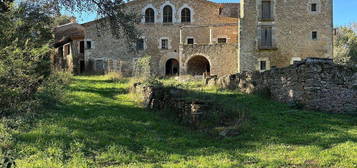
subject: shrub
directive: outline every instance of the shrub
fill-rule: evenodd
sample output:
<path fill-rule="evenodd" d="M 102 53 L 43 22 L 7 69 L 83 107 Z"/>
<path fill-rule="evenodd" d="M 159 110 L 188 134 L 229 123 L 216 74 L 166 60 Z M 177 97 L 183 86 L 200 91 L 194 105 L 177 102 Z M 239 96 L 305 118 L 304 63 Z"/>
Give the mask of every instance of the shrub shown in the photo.
<path fill-rule="evenodd" d="M 63 89 L 68 83 L 70 79 L 68 73 L 56 72 L 51 72 L 50 56 L 53 50 L 46 46 L 39 48 L 26 47 L 23 49 L 15 46 L 11 46 L 0 50 L 0 106 L 2 107 L 0 110 L 0 116 L 4 116 L 13 114 L 33 112 L 40 107 L 42 101 L 48 103 L 60 98 L 64 94 Z"/>
<path fill-rule="evenodd" d="M 163 85 L 163 83 L 156 79 L 157 78 L 152 77 L 145 79 L 142 83 L 142 85 L 146 86 L 157 87 L 162 87 Z"/>
<path fill-rule="evenodd" d="M 120 72 L 110 72 L 106 75 L 108 79 L 108 80 L 112 82 L 118 82 L 122 80 L 123 78 L 123 74 Z"/>
<path fill-rule="evenodd" d="M 30 48 L 20 49 L 15 46 L 11 46 L 4 49 L 0 50 L 0 106 L 2 107 L 0 110 L 0 115 L 8 115 L 13 113 L 24 112 L 29 112 L 38 107 L 39 102 L 35 99 L 35 95 L 43 82 L 51 73 L 50 68 L 50 64 L 49 57 L 51 53 L 51 49 L 46 46 L 39 48 Z"/>
<path fill-rule="evenodd" d="M 9 134 L 9 131 L 5 126 L 1 120 L 0 121 L 0 168 L 10 168 L 15 166 L 15 163 L 13 157 L 11 157 L 11 150 L 9 150 L 10 146 L 11 146 L 12 138 L 11 134 Z"/>
<path fill-rule="evenodd" d="M 42 84 L 39 88 L 39 90 L 36 96 L 37 99 L 44 105 L 52 105 L 64 99 L 64 98 L 66 94 L 65 89 L 68 85 L 70 83 L 71 75 L 69 72 L 54 71 Z"/>
<path fill-rule="evenodd" d="M 135 62 L 133 75 L 138 78 L 149 78 L 151 75 L 151 69 L 150 64 L 151 60 L 151 56 L 147 55 L 144 56 L 140 58 Z"/>

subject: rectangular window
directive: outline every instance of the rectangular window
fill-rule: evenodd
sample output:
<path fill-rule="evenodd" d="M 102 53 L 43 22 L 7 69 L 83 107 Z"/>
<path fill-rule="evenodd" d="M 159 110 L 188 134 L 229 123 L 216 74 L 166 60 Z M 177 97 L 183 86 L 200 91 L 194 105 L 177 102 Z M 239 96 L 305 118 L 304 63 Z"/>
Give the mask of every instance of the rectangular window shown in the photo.
<path fill-rule="evenodd" d="M 260 61 L 260 69 L 261 71 L 265 71 L 266 69 L 266 61 Z"/>
<path fill-rule="evenodd" d="M 83 55 L 84 51 L 84 47 L 85 49 L 84 45 L 84 41 L 80 41 L 80 53 L 82 53 Z"/>
<path fill-rule="evenodd" d="M 262 27 L 261 32 L 261 44 L 260 44 L 262 48 L 272 48 L 272 27 Z"/>
<path fill-rule="evenodd" d="M 188 38 L 187 40 L 187 44 L 194 44 L 194 39 L 192 38 Z"/>
<path fill-rule="evenodd" d="M 102 60 L 96 60 L 95 63 L 95 67 L 97 72 L 101 72 L 104 71 L 104 61 Z"/>
<path fill-rule="evenodd" d="M 317 10 L 317 4 L 316 3 L 312 3 L 311 6 L 311 10 L 312 12 L 316 12 Z"/>
<path fill-rule="evenodd" d="M 87 49 L 91 49 L 92 47 L 92 42 L 90 41 L 86 41 Z"/>
<path fill-rule="evenodd" d="M 218 43 L 221 43 L 219 44 L 223 43 L 227 43 L 227 39 L 225 38 L 218 38 Z"/>
<path fill-rule="evenodd" d="M 316 31 L 313 31 L 312 34 L 312 40 L 317 40 L 318 39 L 318 35 Z"/>
<path fill-rule="evenodd" d="M 262 1 L 262 19 L 272 19 L 272 5 L 271 1 Z"/>
<path fill-rule="evenodd" d="M 70 53 L 70 44 L 69 44 L 67 45 L 66 46 L 66 55 L 70 55 L 71 51 Z"/>
<path fill-rule="evenodd" d="M 168 39 L 162 39 L 161 42 L 161 49 L 168 49 Z"/>
<path fill-rule="evenodd" d="M 137 50 L 144 50 L 144 39 L 138 39 L 136 45 Z"/>

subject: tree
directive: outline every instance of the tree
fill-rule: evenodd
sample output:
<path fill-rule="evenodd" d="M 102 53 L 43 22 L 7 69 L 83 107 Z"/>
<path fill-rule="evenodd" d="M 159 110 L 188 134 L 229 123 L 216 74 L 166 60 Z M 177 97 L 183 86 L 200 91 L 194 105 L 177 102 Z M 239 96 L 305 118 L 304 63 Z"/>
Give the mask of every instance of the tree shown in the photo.
<path fill-rule="evenodd" d="M 8 11 L 9 11 L 9 9 L 11 5 L 14 1 L 15 0 L 0 0 L 0 13 L 2 13 Z"/>
<path fill-rule="evenodd" d="M 35 96 L 38 92 L 38 89 L 42 83 L 50 74 L 50 56 L 52 51 L 49 45 L 53 36 L 51 24 L 53 23 L 52 15 L 44 11 L 44 8 L 35 4 L 29 3 L 21 3 L 15 7 L 10 5 L 6 11 L 0 13 L 0 98 L 0 116 L 16 113 L 27 112 L 33 110 L 37 103 Z"/>
<path fill-rule="evenodd" d="M 357 40 L 356 23 L 350 26 L 342 27 L 341 27 L 337 29 L 337 33 L 334 42 L 334 61 L 339 64 L 353 66 L 357 66 Z"/>
<path fill-rule="evenodd" d="M 72 16 L 62 15 L 57 15 L 59 16 L 55 16 L 53 26 L 55 27 L 61 25 L 67 24 L 68 23 L 75 22 L 76 20 L 76 18 Z"/>
<path fill-rule="evenodd" d="M 35 3 L 48 7 L 48 9 L 59 14 L 61 10 L 64 10 L 75 13 L 91 12 L 95 12 L 100 19 L 98 21 L 101 26 L 99 27 L 110 27 L 112 34 L 117 38 L 126 38 L 127 41 L 131 43 L 128 44 L 134 44 L 137 40 L 140 34 L 135 26 L 139 21 L 139 16 L 134 13 L 130 12 L 126 7 L 126 1 L 122 0 L 31 0 Z"/>
<path fill-rule="evenodd" d="M 128 44 L 134 44 L 137 40 L 140 34 L 135 27 L 139 20 L 137 15 L 128 11 L 125 3 L 128 1 L 120 0 L 27 0 L 26 3 L 41 6 L 42 10 L 59 17 L 61 10 L 65 10 L 74 13 L 92 12 L 96 12 L 98 17 L 103 19 L 99 19 L 98 21 L 101 25 L 101 27 L 110 27 L 113 35 L 117 38 L 126 38 L 127 41 L 131 43 Z M 0 0 L 0 13 L 7 12 L 12 5 L 16 1 L 12 0 Z"/>
<path fill-rule="evenodd" d="M 52 50 L 49 46 L 53 41 L 53 35 L 52 30 L 54 25 L 61 23 L 66 22 L 67 17 L 58 18 L 62 9 L 73 12 L 88 11 L 97 12 L 98 16 L 104 18 L 99 20 L 100 24 L 109 25 L 114 36 L 118 38 L 125 36 L 129 42 L 135 42 L 138 34 L 135 28 L 137 21 L 137 16 L 126 11 L 125 4 L 123 0 L 30 0 L 18 2 L 14 6 L 15 0 L 0 0 L 0 107 L 0 116 L 6 114 L 11 114 L 17 112 L 25 112 L 33 109 L 36 100 L 35 97 L 41 84 L 47 79 L 50 74 L 50 62 L 49 60 Z"/>

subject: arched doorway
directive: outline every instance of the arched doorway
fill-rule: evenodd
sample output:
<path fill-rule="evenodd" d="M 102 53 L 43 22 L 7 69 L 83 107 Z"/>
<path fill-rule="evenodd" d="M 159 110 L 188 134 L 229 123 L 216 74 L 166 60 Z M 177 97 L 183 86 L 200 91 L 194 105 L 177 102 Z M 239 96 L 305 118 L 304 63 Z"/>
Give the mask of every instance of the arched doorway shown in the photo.
<path fill-rule="evenodd" d="M 168 61 L 167 59 L 166 66 L 166 75 L 178 75 L 179 73 L 179 62 L 175 59 L 169 59 Z"/>
<path fill-rule="evenodd" d="M 188 61 L 187 66 L 188 68 L 187 73 L 191 75 L 203 75 L 205 73 L 210 74 L 210 64 L 208 60 L 205 57 L 201 56 L 194 56 Z"/>

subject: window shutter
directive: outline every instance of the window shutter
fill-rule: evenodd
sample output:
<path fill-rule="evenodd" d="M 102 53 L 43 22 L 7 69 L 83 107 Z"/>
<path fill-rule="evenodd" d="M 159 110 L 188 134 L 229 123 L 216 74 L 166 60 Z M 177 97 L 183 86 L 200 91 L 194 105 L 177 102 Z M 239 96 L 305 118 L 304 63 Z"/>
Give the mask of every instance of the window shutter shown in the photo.
<path fill-rule="evenodd" d="M 268 28 L 267 29 L 267 45 L 268 47 L 272 47 L 272 28 L 270 27 Z"/>
<path fill-rule="evenodd" d="M 262 4 L 262 18 L 268 19 L 271 18 L 271 2 L 269 1 L 263 1 Z"/>
<path fill-rule="evenodd" d="M 266 38 L 265 34 L 265 30 L 263 27 L 261 30 L 261 45 L 262 47 L 266 46 L 266 39 L 265 36 Z"/>
<path fill-rule="evenodd" d="M 262 27 L 261 30 L 261 47 L 267 48 L 270 47 L 268 48 L 272 47 L 272 27 Z"/>

